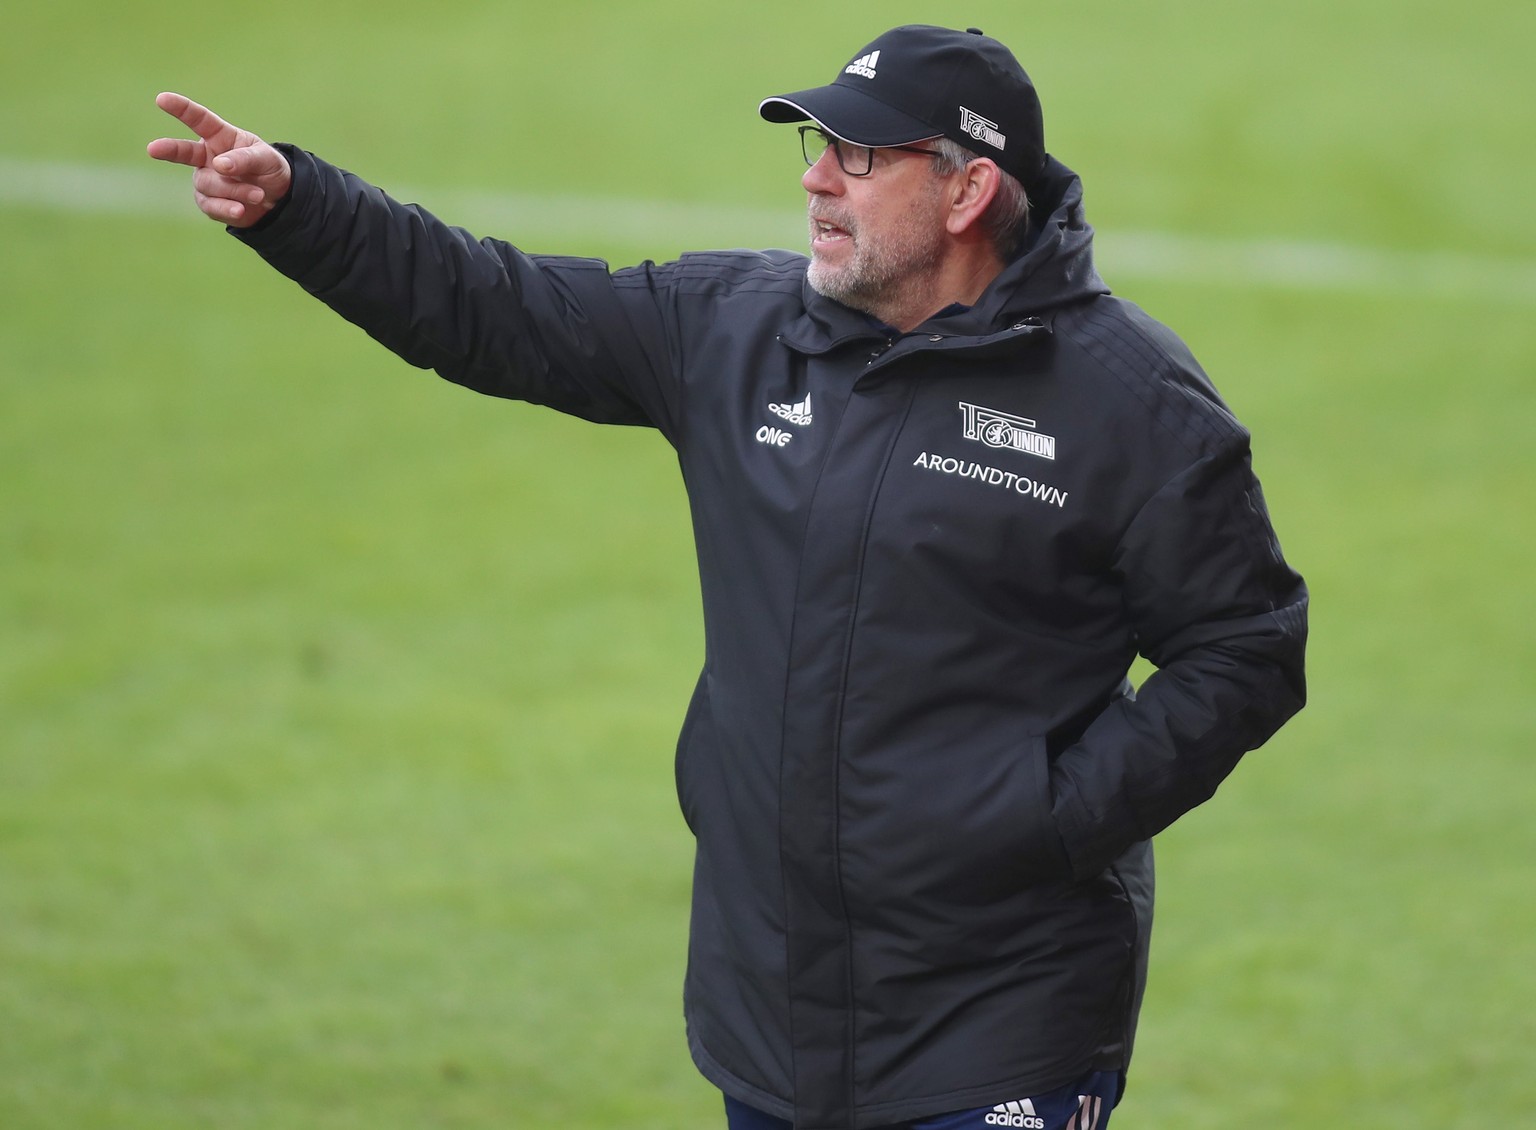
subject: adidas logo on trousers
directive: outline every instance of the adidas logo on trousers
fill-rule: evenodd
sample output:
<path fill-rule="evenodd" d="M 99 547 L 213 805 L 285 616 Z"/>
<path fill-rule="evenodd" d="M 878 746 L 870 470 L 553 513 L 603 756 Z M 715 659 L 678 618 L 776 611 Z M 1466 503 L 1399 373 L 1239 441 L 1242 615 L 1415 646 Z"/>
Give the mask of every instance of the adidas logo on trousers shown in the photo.
<path fill-rule="evenodd" d="M 1036 1113 L 1033 1103 L 1028 1099 L 1020 1101 L 1012 1101 L 995 1106 L 985 1119 L 987 1125 L 1017 1128 L 1021 1130 L 1043 1130 L 1045 1123 Z"/>

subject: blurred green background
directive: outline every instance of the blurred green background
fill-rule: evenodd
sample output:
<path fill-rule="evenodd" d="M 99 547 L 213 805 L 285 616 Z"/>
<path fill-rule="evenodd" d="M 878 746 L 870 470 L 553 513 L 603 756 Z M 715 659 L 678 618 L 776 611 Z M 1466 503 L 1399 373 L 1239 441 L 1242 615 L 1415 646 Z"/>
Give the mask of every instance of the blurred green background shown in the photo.
<path fill-rule="evenodd" d="M 152 105 L 158 90 L 178 89 L 271 140 L 292 140 L 483 233 L 628 264 L 694 247 L 801 243 L 803 199 L 793 132 L 757 120 L 760 97 L 825 81 L 867 40 L 900 21 L 976 24 L 1014 46 L 1043 92 L 1050 149 L 1084 176 L 1105 278 L 1184 334 L 1256 437 L 1256 459 L 1284 546 L 1314 589 L 1310 708 L 1163 838 L 1152 986 L 1121 1126 L 1245 1128 L 1521 1126 L 1536 1108 L 1536 848 L 1532 440 L 1536 414 L 1536 158 L 1536 6 L 1511 0 L 1302 0 L 1292 4 L 720 3 L 268 3 L 257 10 L 62 0 L 8 11 L 0 52 L 0 1128 L 717 1127 L 720 1101 L 687 1062 L 679 1006 L 690 846 L 671 793 L 671 747 L 701 650 L 687 518 L 672 459 L 659 438 L 476 397 L 408 368 L 304 296 L 193 211 L 186 173 L 147 161 L 143 143 L 179 128 Z"/>

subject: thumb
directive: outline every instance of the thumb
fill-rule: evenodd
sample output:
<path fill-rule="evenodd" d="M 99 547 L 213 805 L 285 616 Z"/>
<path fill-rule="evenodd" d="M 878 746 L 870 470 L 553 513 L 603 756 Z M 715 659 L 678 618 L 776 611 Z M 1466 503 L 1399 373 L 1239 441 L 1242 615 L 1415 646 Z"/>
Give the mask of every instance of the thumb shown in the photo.
<path fill-rule="evenodd" d="M 235 148 L 214 157 L 210 164 L 214 172 L 229 181 L 259 186 L 269 200 L 275 200 L 286 194 L 291 180 L 291 168 L 284 154 L 265 142 L 257 139 L 249 144 Z"/>

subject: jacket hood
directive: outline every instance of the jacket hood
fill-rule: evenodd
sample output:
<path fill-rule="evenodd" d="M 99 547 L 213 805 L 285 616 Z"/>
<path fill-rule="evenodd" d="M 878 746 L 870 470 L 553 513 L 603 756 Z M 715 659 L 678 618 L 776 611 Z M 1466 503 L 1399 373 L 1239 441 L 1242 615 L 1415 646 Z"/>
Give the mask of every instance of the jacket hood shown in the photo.
<path fill-rule="evenodd" d="M 957 335 L 985 335 L 1029 315 L 1109 292 L 1093 264 L 1093 229 L 1086 220 L 1081 179 L 1069 168 L 1051 156 L 1031 192 L 1032 222 L 1020 248 L 972 307 L 938 315 L 922 325 Z M 806 315 L 793 325 L 785 337 L 808 345 L 819 338 L 823 346 L 870 333 L 875 324 L 868 316 L 818 294 L 805 283 Z"/>
<path fill-rule="evenodd" d="M 1086 221 L 1081 180 L 1077 174 L 1054 158 L 1048 158 L 1044 172 L 1034 185 L 1030 196 L 1034 218 L 1020 251 L 978 301 L 976 310 L 987 310 L 994 301 L 997 317 L 1036 312 L 1110 291 L 1093 265 L 1093 227 Z"/>

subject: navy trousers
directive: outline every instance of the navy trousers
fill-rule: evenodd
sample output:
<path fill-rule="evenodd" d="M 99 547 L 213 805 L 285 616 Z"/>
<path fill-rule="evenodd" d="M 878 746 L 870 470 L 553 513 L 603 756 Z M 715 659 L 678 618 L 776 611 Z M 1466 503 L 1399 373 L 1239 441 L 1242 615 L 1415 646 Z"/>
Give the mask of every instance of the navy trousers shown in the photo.
<path fill-rule="evenodd" d="M 1014 1130 L 1106 1130 L 1112 1109 L 1122 1091 L 1123 1081 L 1119 1072 L 1096 1072 L 1076 1082 L 1046 1093 L 1021 1097 L 991 1106 L 952 1112 L 879 1128 L 877 1130 L 994 1130 L 999 1127 Z M 725 1096 L 728 1130 L 793 1130 L 792 1124 Z"/>

